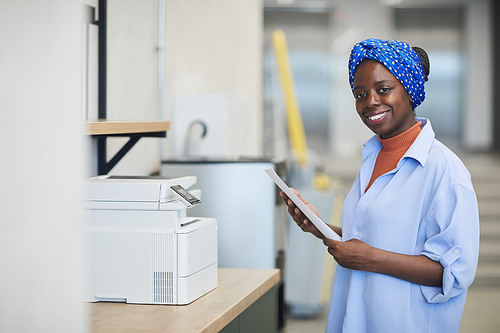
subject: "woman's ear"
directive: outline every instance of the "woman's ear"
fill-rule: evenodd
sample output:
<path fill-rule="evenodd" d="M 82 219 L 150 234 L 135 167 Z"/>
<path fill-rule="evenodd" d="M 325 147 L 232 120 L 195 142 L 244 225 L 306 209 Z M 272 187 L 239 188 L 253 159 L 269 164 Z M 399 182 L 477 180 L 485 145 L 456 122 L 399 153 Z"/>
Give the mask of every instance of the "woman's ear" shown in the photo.
<path fill-rule="evenodd" d="M 410 106 L 412 108 L 414 116 L 415 116 L 415 109 L 413 107 L 413 100 L 411 96 L 411 95 L 408 94 L 409 98 Z"/>

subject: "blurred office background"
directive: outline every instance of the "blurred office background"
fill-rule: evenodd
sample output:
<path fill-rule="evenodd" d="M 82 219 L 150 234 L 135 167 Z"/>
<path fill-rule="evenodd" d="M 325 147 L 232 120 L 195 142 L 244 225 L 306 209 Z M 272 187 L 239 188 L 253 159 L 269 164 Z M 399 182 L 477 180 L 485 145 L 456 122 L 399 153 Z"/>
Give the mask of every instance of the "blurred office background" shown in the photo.
<path fill-rule="evenodd" d="M 333 177 L 338 177 L 347 189 L 357 171 L 362 143 L 372 136 L 356 115 L 347 77 L 347 63 L 350 50 L 356 42 L 371 37 L 402 40 L 425 49 L 429 54 L 431 67 L 425 103 L 416 110 L 417 116 L 430 117 L 438 138 L 459 154 L 471 171 L 480 202 L 482 236 L 480 265 L 477 279 L 470 291 L 461 331 L 497 332 L 500 325 L 500 204 L 500 161 L 497 154 L 500 149 L 499 67 L 496 61 L 500 47 L 500 6 L 493 0 L 107 0 L 107 117 L 111 120 L 171 120 L 171 128 L 166 139 L 142 138 L 109 174 L 150 175 L 159 172 L 162 160 L 176 157 L 184 129 L 176 127 L 182 117 L 185 100 L 199 104 L 208 99 L 212 108 L 222 105 L 211 130 L 223 134 L 205 153 L 212 156 L 279 157 L 290 158 L 283 103 L 271 41 L 271 32 L 279 28 L 285 32 L 298 99 L 310 150 L 321 156 L 323 169 Z M 96 174 L 97 148 L 94 141 L 85 136 L 84 122 L 98 119 L 98 32 L 95 26 L 83 29 L 82 4 L 97 7 L 98 0 L 52 0 L 43 1 L 0 1 L 0 109 L 1 115 L 0 218 L 1 224 L 0 331 L 86 332 L 89 328 L 87 312 L 80 299 L 85 285 L 85 251 L 82 178 Z M 289 318 L 284 332 L 324 331 L 325 311 L 307 319 Z M 113 156 L 124 144 L 122 137 L 108 140 L 108 155 Z M 87 60 L 89 72 L 83 71 Z"/>

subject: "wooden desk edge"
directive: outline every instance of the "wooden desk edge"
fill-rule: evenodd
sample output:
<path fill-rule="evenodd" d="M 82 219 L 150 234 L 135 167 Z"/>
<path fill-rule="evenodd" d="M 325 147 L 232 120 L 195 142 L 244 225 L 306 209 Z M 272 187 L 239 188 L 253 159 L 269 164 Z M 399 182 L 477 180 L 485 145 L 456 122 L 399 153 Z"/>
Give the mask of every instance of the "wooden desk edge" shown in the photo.
<path fill-rule="evenodd" d="M 273 273 L 264 282 L 245 295 L 244 298 L 240 299 L 232 308 L 228 309 L 218 317 L 208 324 L 199 333 L 216 333 L 221 330 L 234 319 L 238 316 L 258 299 L 268 291 L 279 282 L 280 278 L 280 269 L 269 269 Z M 219 268 L 219 270 L 223 270 L 225 268 Z"/>

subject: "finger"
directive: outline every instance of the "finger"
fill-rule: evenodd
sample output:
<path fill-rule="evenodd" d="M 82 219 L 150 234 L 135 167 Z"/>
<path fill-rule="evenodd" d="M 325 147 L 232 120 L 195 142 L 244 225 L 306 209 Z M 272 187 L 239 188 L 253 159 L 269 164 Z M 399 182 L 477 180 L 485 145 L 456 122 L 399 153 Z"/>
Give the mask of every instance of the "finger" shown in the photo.
<path fill-rule="evenodd" d="M 290 207 L 290 206 L 294 205 L 293 201 L 289 199 L 289 198 L 284 192 L 280 192 L 280 196 L 281 196 L 286 205 Z"/>
<path fill-rule="evenodd" d="M 296 213 L 296 209 L 294 208 L 289 208 L 289 210 L 288 210 L 290 215 L 296 224 L 297 223 L 299 226 L 302 222 L 303 217 L 301 217 L 300 212 L 299 210 L 299 214 Z"/>
<path fill-rule="evenodd" d="M 297 218 L 300 219 L 301 223 L 303 223 L 305 219 L 305 217 L 301 211 L 299 211 L 301 210 L 297 208 L 296 207 L 294 211 Z"/>
<path fill-rule="evenodd" d="M 303 229 L 304 231 L 308 231 L 312 228 L 310 228 L 310 224 L 308 220 L 306 219 L 304 219 L 303 222 Z"/>
<path fill-rule="evenodd" d="M 295 205 L 292 200 L 287 197 L 282 191 L 280 194 L 280 195 L 287 206 L 290 207 L 294 208 L 295 206 Z"/>
<path fill-rule="evenodd" d="M 308 203 L 307 200 L 303 199 L 299 192 L 294 189 L 295 188 L 290 188 L 293 193 L 302 201 L 307 204 Z"/>
<path fill-rule="evenodd" d="M 289 202 L 291 201 L 286 195 L 284 192 L 280 192 L 280 195 L 283 200 L 285 203 L 286 204 L 289 206 Z"/>
<path fill-rule="evenodd" d="M 298 219 L 296 222 L 298 226 L 303 230 L 301 231 L 306 231 L 305 225 L 304 224 L 304 220 L 302 219 Z"/>
<path fill-rule="evenodd" d="M 299 192 L 293 188 L 290 188 L 291 191 L 301 200 L 302 200 L 301 196 Z"/>
<path fill-rule="evenodd" d="M 323 240 L 324 245 L 335 250 L 339 243 L 342 243 L 339 241 L 333 240 L 325 237 Z"/>

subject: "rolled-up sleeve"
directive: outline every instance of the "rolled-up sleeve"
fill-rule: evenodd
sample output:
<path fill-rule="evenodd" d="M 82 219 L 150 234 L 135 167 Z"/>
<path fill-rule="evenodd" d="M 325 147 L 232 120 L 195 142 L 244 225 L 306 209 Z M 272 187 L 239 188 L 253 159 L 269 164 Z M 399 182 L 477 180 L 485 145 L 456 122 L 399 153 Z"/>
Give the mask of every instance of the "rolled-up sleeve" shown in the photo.
<path fill-rule="evenodd" d="M 479 251 L 479 219 L 477 199 L 473 190 L 460 184 L 455 184 L 447 188 L 436 200 L 427 216 L 427 240 L 424 244 L 422 254 L 439 263 L 443 266 L 443 272 L 442 287 L 435 287 L 421 286 L 422 293 L 429 303 L 442 303 L 453 297 L 463 293 L 472 283 L 476 273 Z"/>

